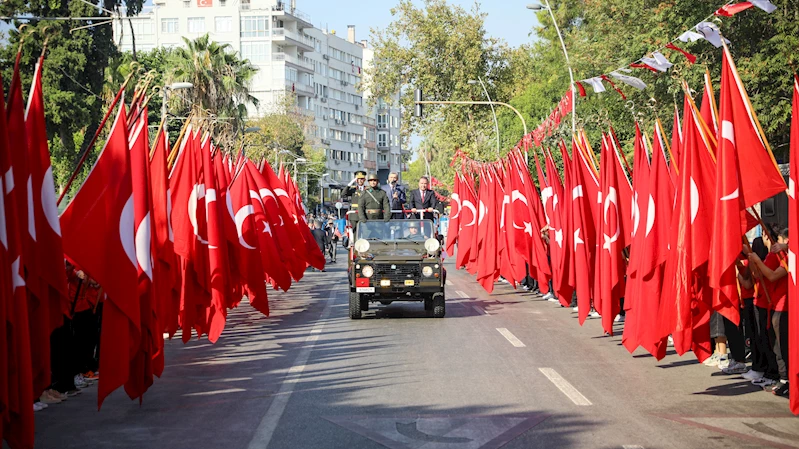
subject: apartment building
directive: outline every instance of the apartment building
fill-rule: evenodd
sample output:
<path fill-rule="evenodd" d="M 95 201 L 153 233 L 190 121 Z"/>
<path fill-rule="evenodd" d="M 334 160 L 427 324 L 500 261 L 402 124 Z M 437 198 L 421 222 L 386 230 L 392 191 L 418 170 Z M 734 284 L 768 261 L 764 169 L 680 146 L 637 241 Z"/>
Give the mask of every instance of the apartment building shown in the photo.
<path fill-rule="evenodd" d="M 347 184 L 358 170 L 377 171 L 383 182 L 391 171 L 401 171 L 401 146 L 399 137 L 400 113 L 398 108 L 381 103 L 375 108 L 367 109 L 368 96 L 358 90 L 365 68 L 371 63 L 373 52 L 364 41 L 355 41 L 355 26 L 349 26 L 345 38 L 332 31 L 313 27 L 310 16 L 297 9 L 294 1 L 264 0 L 153 0 L 152 7 L 148 8 L 135 20 L 114 23 L 114 38 L 122 51 L 132 51 L 131 25 L 135 36 L 136 50 L 145 51 L 160 47 L 184 46 L 183 38 L 194 39 L 207 33 L 212 40 L 227 44 L 259 69 L 251 84 L 251 94 L 259 100 L 259 107 L 249 106 L 249 115 L 255 117 L 267 113 L 278 98 L 288 94 L 294 97 L 301 112 L 314 117 L 316 128 L 313 135 L 315 145 L 326 152 L 328 176 L 323 179 L 323 197 L 330 205 L 340 197 L 339 187 Z"/>

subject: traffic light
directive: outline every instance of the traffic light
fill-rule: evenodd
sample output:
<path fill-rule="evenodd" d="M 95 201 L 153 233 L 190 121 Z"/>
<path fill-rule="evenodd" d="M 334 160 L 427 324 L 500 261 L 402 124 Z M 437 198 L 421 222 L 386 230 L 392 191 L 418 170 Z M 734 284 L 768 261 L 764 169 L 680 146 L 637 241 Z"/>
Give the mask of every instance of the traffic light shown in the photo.
<path fill-rule="evenodd" d="M 415 89 L 415 116 L 421 118 L 423 115 L 423 105 L 419 103 L 422 101 L 422 93 L 421 89 Z"/>

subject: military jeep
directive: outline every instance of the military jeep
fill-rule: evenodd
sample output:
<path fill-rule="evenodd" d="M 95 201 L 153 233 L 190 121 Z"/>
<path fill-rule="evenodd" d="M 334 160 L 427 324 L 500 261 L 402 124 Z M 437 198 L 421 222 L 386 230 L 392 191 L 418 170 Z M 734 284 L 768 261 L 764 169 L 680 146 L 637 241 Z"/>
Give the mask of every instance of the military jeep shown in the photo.
<path fill-rule="evenodd" d="M 359 222 L 354 236 L 348 272 L 350 284 L 349 311 L 351 319 L 360 319 L 363 312 L 368 310 L 371 303 L 390 304 L 395 301 L 422 302 L 429 316 L 440 318 L 445 317 L 445 280 L 446 274 L 441 258 L 441 243 L 436 224 L 432 220 L 410 219 L 406 220 L 374 221 Z"/>

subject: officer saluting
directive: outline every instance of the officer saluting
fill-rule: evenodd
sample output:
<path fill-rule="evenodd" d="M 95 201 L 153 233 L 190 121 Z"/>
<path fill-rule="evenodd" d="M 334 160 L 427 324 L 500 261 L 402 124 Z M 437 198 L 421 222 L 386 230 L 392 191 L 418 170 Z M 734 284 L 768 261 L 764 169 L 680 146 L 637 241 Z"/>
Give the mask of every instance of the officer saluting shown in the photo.
<path fill-rule="evenodd" d="M 391 217 L 391 203 L 385 191 L 380 188 L 378 176 L 374 173 L 369 175 L 368 179 L 369 185 L 368 189 L 360 196 L 358 207 L 358 212 L 359 220 L 363 221 L 372 220 L 378 220 L 389 221 Z"/>
<path fill-rule="evenodd" d="M 346 197 L 350 197 L 350 213 L 347 214 L 347 217 L 354 227 L 359 218 L 358 211 L 358 204 L 361 197 L 366 189 L 364 185 L 366 178 L 366 172 L 361 170 L 355 172 L 355 178 L 353 181 L 354 185 L 350 185 L 345 189 L 344 196 Z"/>

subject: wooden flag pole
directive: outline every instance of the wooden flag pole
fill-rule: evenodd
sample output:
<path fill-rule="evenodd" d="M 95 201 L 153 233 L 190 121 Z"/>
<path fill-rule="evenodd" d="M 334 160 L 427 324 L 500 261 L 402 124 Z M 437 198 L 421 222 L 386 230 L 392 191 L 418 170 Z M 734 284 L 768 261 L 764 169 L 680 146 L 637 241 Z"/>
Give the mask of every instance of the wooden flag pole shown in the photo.
<path fill-rule="evenodd" d="M 188 116 L 174 145 L 168 156 L 168 168 L 172 168 L 178 153 L 180 146 L 180 144 L 184 137 L 189 125 L 193 118 L 194 113 L 192 112 Z"/>

